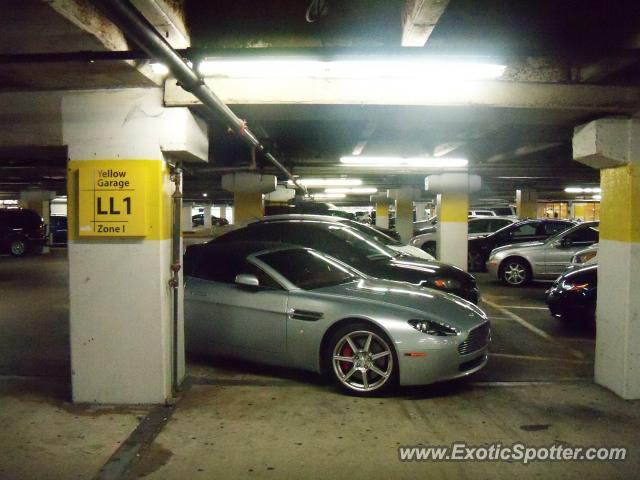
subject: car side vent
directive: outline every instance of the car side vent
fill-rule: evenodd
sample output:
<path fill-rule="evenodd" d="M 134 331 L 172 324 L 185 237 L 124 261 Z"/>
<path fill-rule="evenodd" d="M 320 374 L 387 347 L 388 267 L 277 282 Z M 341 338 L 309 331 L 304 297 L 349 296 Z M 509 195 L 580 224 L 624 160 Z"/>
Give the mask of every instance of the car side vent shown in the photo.
<path fill-rule="evenodd" d="M 289 315 L 292 319 L 300 320 L 305 321 L 317 321 L 323 317 L 323 313 L 319 312 L 309 311 L 306 310 L 292 309 Z"/>

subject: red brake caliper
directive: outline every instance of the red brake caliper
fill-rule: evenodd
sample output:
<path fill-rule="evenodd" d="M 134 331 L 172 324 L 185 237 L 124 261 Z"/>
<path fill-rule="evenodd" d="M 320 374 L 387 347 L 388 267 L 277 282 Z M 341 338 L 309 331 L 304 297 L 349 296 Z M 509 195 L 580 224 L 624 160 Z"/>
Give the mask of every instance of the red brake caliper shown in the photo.
<path fill-rule="evenodd" d="M 341 355 L 345 357 L 349 357 L 353 356 L 353 351 L 349 345 L 347 344 L 346 343 L 342 350 Z M 340 362 L 340 366 L 343 372 L 345 373 L 349 371 L 351 369 L 352 365 L 351 363 L 343 361 L 344 362 Z"/>

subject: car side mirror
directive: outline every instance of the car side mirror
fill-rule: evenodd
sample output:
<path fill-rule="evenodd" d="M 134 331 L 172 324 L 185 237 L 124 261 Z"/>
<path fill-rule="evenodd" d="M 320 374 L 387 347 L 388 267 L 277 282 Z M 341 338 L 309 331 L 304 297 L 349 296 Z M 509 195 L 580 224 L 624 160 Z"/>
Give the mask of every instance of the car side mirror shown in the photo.
<path fill-rule="evenodd" d="M 235 278 L 235 283 L 239 285 L 250 286 L 255 287 L 259 286 L 259 280 L 255 275 L 251 274 L 238 274 Z"/>

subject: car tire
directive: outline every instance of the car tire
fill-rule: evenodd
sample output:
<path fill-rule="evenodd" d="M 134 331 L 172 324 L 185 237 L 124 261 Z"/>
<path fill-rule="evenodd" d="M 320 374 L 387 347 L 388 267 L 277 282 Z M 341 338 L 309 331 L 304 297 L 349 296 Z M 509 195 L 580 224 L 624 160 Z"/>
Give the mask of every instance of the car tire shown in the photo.
<path fill-rule="evenodd" d="M 469 251 L 468 256 L 468 267 L 469 271 L 482 271 L 485 269 L 481 254 L 478 252 Z"/>
<path fill-rule="evenodd" d="M 435 258 L 436 256 L 436 243 L 431 241 L 429 242 L 425 242 L 421 247 L 421 249 Z"/>
<path fill-rule="evenodd" d="M 26 241 L 22 238 L 15 238 L 9 241 L 9 251 L 12 256 L 17 257 L 22 257 L 26 255 L 28 248 Z"/>
<path fill-rule="evenodd" d="M 503 261 L 500 267 L 500 278 L 506 285 L 514 287 L 521 287 L 526 285 L 532 280 L 532 274 L 530 266 L 525 260 L 517 258 L 508 258 Z"/>
<path fill-rule="evenodd" d="M 325 350 L 325 371 L 336 385 L 343 391 L 352 395 L 367 396 L 379 395 L 392 389 L 397 385 L 398 373 L 398 361 L 393 346 L 387 335 L 374 325 L 364 322 L 352 322 L 338 329 L 331 337 Z"/>

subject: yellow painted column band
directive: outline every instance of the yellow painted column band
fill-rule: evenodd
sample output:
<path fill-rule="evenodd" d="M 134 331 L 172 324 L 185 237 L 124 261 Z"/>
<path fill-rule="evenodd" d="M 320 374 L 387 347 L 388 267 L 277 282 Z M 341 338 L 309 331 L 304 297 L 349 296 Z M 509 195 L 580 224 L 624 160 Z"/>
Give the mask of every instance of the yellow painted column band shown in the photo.
<path fill-rule="evenodd" d="M 389 205 L 386 203 L 376 203 L 376 216 L 379 217 L 388 217 L 389 215 Z"/>
<path fill-rule="evenodd" d="M 600 238 L 630 243 L 640 243 L 640 168 L 632 165 L 622 167 L 601 169 L 601 179 L 602 197 L 600 209 Z"/>
<path fill-rule="evenodd" d="M 234 192 L 234 223 L 238 223 L 245 220 L 253 218 L 260 218 L 264 216 L 264 204 L 261 192 Z"/>
<path fill-rule="evenodd" d="M 439 221 L 444 222 L 467 222 L 468 218 L 469 200 L 468 193 L 464 192 L 450 192 L 446 193 L 442 193 L 439 208 Z"/>
<path fill-rule="evenodd" d="M 167 166 L 163 160 L 120 160 L 102 159 L 104 160 L 74 160 L 68 162 L 67 179 L 68 225 L 68 239 L 73 240 L 106 241 L 118 235 L 106 236 L 79 236 L 79 213 L 82 208 L 86 209 L 96 208 L 95 205 L 80 204 L 80 170 L 84 168 L 93 169 L 143 171 L 144 208 L 145 214 L 143 219 L 144 227 L 141 235 L 129 239 L 134 240 L 166 240 L 171 238 L 172 207 L 171 202 L 172 187 Z"/>

